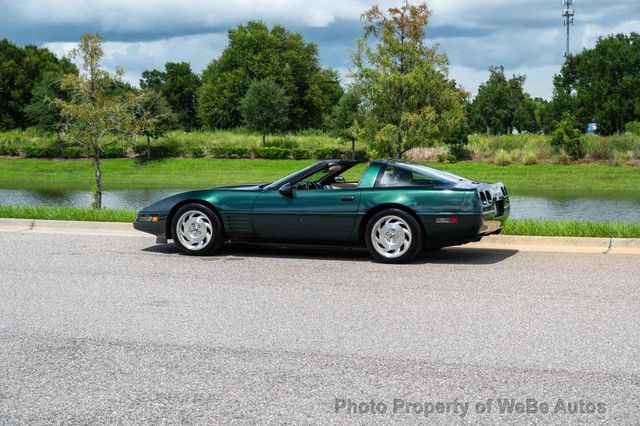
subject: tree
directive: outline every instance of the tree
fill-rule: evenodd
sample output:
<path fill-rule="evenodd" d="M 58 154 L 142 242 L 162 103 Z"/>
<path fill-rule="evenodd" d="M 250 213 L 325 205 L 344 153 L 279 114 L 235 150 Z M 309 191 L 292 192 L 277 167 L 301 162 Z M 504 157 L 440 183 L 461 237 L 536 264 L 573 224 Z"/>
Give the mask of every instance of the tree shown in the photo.
<path fill-rule="evenodd" d="M 554 77 L 554 96 L 552 106 L 556 117 L 561 117 L 563 113 L 570 113 L 576 116 L 579 126 L 584 129 L 588 123 L 596 122 L 600 133 L 606 135 L 623 132 L 625 123 L 640 119 L 640 36 L 637 32 L 628 35 L 622 34 L 599 38 L 594 48 L 584 50 L 580 53 L 567 57 L 560 73 Z"/>
<path fill-rule="evenodd" d="M 258 131 L 262 133 L 262 144 L 265 145 L 266 134 L 275 131 L 285 129 L 288 123 L 287 111 L 288 112 L 289 99 L 286 95 L 284 90 L 272 78 L 267 78 L 262 80 L 257 80 L 252 83 L 240 103 L 241 112 L 245 123 L 250 129 Z"/>
<path fill-rule="evenodd" d="M 69 94 L 61 88 L 61 83 L 65 75 L 56 71 L 47 71 L 41 77 L 35 85 L 32 91 L 32 102 L 24 107 L 24 112 L 27 118 L 28 123 L 42 130 L 49 131 L 60 131 L 59 124 L 61 120 L 60 112 L 60 108 L 53 104 L 48 100 L 57 98 L 69 100 Z"/>
<path fill-rule="evenodd" d="M 349 88 L 340 98 L 336 105 L 331 109 L 331 114 L 326 117 L 325 124 L 325 128 L 332 134 L 346 141 L 351 141 L 354 137 L 351 128 L 355 120 L 361 101 L 360 96 L 354 88 Z"/>
<path fill-rule="evenodd" d="M 202 85 L 198 93 L 198 113 L 203 124 L 211 128 L 233 128 L 242 124 L 242 115 L 240 109 L 240 100 L 245 94 L 253 81 L 271 78 L 281 86 L 290 100 L 288 114 L 290 127 L 294 129 L 321 127 L 323 116 L 327 114 L 341 95 L 341 90 L 337 73 L 321 68 L 319 64 L 317 45 L 305 42 L 300 34 L 291 32 L 280 26 L 274 26 L 270 29 L 262 22 L 253 21 L 228 31 L 228 44 L 218 59 L 211 62 L 203 72 Z"/>
<path fill-rule="evenodd" d="M 161 94 L 167 102 L 176 115 L 180 127 L 188 131 L 195 129 L 199 126 L 197 114 L 197 101 L 196 94 L 201 84 L 199 76 L 193 73 L 189 64 L 185 62 L 177 63 L 169 62 L 165 64 L 165 71 L 156 70 L 144 71 L 140 83 L 141 89 L 151 89 Z"/>
<path fill-rule="evenodd" d="M 555 130 L 552 135 L 552 145 L 558 149 L 564 150 L 572 159 L 577 160 L 583 157 L 582 140 L 581 132 L 578 128 L 578 123 L 575 117 L 565 113 L 563 118 L 557 125 Z"/>
<path fill-rule="evenodd" d="M 61 88 L 70 92 L 70 100 L 57 98 L 50 101 L 59 108 L 62 120 L 60 124 L 69 139 L 86 147 L 93 159 L 96 183 L 93 207 L 102 208 L 102 175 L 100 157 L 105 146 L 115 143 L 115 137 L 129 135 L 134 127 L 134 106 L 139 100 L 131 91 L 125 90 L 126 86 L 121 83 L 123 72 L 120 68 L 113 74 L 100 68 L 103 51 L 101 46 L 102 36 L 86 34 L 81 39 L 79 44 L 71 53 L 71 57 L 79 58 L 82 62 L 80 75 L 68 74 L 61 83 Z"/>
<path fill-rule="evenodd" d="M 435 144 L 456 131 L 465 120 L 464 101 L 467 94 L 448 78 L 448 60 L 445 54 L 439 53 L 437 45 L 428 47 L 424 45 L 425 30 L 428 24 L 431 12 L 425 3 L 416 6 L 405 2 L 400 8 L 389 8 L 386 14 L 376 5 L 362 15 L 364 22 L 364 38 L 358 41 L 357 49 L 353 56 L 355 84 L 362 97 L 362 116 L 358 118 L 359 137 L 368 140 L 378 155 L 399 157 L 414 147 Z M 372 38 L 379 43 L 372 48 L 367 42 Z"/>
<path fill-rule="evenodd" d="M 473 130 L 490 134 L 502 134 L 509 133 L 514 129 L 533 132 L 540 130 L 536 117 L 536 105 L 528 93 L 524 91 L 525 76 L 515 75 L 508 80 L 505 76 L 504 67 L 489 67 L 490 75 L 488 81 L 480 85 L 478 92 L 470 107 L 470 119 Z"/>
<path fill-rule="evenodd" d="M 340 98 L 336 105 L 333 108 L 330 115 L 326 117 L 325 124 L 325 128 L 333 135 L 340 138 L 345 141 L 351 142 L 352 148 L 352 158 L 355 154 L 355 147 L 356 135 L 353 128 L 359 108 L 361 100 L 359 95 L 354 88 L 349 88 Z"/>
<path fill-rule="evenodd" d="M 146 148 L 147 159 L 151 159 L 151 139 L 156 139 L 169 130 L 173 128 L 177 125 L 177 117 L 163 96 L 154 90 L 148 89 L 143 91 L 138 100 L 134 105 L 133 133 L 143 135 L 146 139 Z"/>
<path fill-rule="evenodd" d="M 29 45 L 21 48 L 3 38 L 0 42 L 0 100 L 0 129 L 24 128 L 29 125 L 40 123 L 29 120 L 25 111 L 25 107 L 33 102 L 34 89 L 45 74 L 50 81 L 55 73 L 60 76 L 67 73 L 77 73 L 77 68 L 66 59 L 59 60 L 52 52 L 47 49 Z"/>

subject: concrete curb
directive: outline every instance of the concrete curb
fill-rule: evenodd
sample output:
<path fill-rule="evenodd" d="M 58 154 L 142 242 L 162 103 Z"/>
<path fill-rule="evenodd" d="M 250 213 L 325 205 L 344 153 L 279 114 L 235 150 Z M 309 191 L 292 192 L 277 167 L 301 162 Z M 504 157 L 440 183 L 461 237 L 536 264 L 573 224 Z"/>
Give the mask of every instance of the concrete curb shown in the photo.
<path fill-rule="evenodd" d="M 483 249 L 495 249 L 540 252 L 585 253 L 640 254 L 640 239 L 592 238 L 551 237 L 513 236 L 507 235 L 485 237 L 482 241 L 465 245 L 464 248 Z M 21 219 L 8 219 L 0 218 L 0 232 L 19 232 L 59 234 L 93 235 L 154 238 L 153 236 L 133 229 L 130 223 L 89 222 Z"/>
<path fill-rule="evenodd" d="M 132 224 L 128 223 L 97 222 L 42 220 L 19 219 L 0 219 L 0 232 L 26 232 L 56 234 L 102 235 L 107 236 L 140 237 L 153 237 L 148 234 L 133 229 Z"/>
<path fill-rule="evenodd" d="M 522 236 L 499 235 L 486 237 L 478 243 L 469 244 L 468 247 L 475 248 L 511 249 L 516 248 L 522 251 L 555 252 L 584 253 L 609 253 L 612 245 L 612 239 L 608 238 L 585 238 L 563 237 L 544 237 Z M 640 253 L 640 245 L 637 246 L 638 253 Z"/>

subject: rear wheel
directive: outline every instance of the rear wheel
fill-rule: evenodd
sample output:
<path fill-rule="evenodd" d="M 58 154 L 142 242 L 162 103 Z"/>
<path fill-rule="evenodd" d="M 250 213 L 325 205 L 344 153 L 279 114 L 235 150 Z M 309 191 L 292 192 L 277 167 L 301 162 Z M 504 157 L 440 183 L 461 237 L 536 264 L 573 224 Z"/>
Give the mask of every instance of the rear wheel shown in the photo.
<path fill-rule="evenodd" d="M 366 230 L 365 240 L 370 253 L 375 260 L 382 263 L 395 263 L 395 264 L 408 262 L 413 259 L 422 248 L 422 234 L 420 226 L 416 219 L 411 215 L 399 209 L 390 209 L 379 212 L 369 220 Z"/>
<path fill-rule="evenodd" d="M 200 204 L 192 203 L 184 206 L 179 209 L 174 216 L 172 222 L 172 235 L 174 243 L 180 252 L 189 255 L 206 255 L 211 254 L 220 249 L 225 241 L 224 232 L 221 222 L 216 214 L 209 208 Z"/>

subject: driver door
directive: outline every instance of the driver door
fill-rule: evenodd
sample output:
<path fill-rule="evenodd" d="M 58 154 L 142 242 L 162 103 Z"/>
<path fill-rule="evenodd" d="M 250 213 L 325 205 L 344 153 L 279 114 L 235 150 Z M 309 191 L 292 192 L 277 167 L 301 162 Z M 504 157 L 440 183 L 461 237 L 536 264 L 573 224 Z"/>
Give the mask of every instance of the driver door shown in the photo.
<path fill-rule="evenodd" d="M 302 231 L 301 217 L 297 209 L 295 201 L 296 190 L 291 196 L 284 195 L 277 190 L 267 190 L 259 194 L 256 198 L 254 202 L 251 214 L 251 218 L 254 232 L 257 236 L 263 239 L 288 241 L 289 240 L 295 241 L 303 238 Z"/>
<path fill-rule="evenodd" d="M 358 210 L 360 195 L 360 190 L 348 190 L 314 189 L 305 190 L 294 189 L 290 195 L 285 195 L 276 190 L 265 191 L 258 195 L 254 203 L 252 214 L 252 222 L 254 231 L 258 237 L 271 240 L 294 241 L 307 241 L 346 242 L 350 239 Z"/>
<path fill-rule="evenodd" d="M 350 241 L 360 201 L 360 189 L 351 190 L 345 189 L 318 189 L 320 190 L 297 191 L 295 201 L 297 209 L 301 217 L 301 233 L 308 241 L 331 242 L 345 242 Z"/>

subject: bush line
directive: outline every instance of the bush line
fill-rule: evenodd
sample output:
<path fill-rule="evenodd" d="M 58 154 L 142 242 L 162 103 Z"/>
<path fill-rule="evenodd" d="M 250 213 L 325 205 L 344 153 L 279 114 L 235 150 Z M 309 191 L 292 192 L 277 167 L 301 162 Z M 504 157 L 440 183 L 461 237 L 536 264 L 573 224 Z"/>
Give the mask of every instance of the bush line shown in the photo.
<path fill-rule="evenodd" d="M 212 147 L 206 152 L 204 148 L 199 146 L 182 147 L 172 144 L 152 144 L 149 148 L 150 157 L 156 159 L 162 158 L 183 157 L 201 158 L 206 157 L 217 158 L 288 159 L 300 160 L 313 159 L 348 159 L 352 157 L 351 149 L 331 148 L 321 148 L 314 150 L 302 148 L 262 147 L 216 146 Z M 27 158 L 38 158 L 45 159 L 62 158 L 66 159 L 89 158 L 88 152 L 81 146 L 67 146 L 55 144 L 48 145 L 26 145 L 19 147 L 11 145 L 0 145 L 0 156 L 19 156 Z M 101 153 L 101 158 L 126 158 L 130 152 L 121 145 L 111 145 L 105 147 Z M 143 158 L 147 156 L 147 144 L 135 144 L 132 150 L 135 155 Z M 356 160 L 366 161 L 368 157 L 366 150 L 358 149 L 353 153 Z"/>

